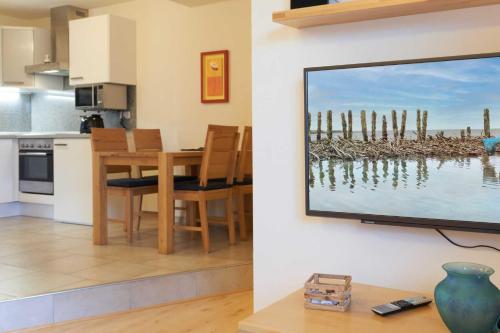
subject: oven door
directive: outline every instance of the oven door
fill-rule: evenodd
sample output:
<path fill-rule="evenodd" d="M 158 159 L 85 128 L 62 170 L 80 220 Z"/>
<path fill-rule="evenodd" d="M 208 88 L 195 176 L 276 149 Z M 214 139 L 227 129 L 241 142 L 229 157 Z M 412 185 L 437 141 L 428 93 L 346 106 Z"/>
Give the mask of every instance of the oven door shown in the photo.
<path fill-rule="evenodd" d="M 93 110 L 97 108 L 97 86 L 87 86 L 83 87 L 79 87 L 75 88 L 75 108 L 82 110 Z"/>
<path fill-rule="evenodd" d="M 19 181 L 20 192 L 53 195 L 53 151 L 37 151 L 21 150 L 19 153 Z"/>

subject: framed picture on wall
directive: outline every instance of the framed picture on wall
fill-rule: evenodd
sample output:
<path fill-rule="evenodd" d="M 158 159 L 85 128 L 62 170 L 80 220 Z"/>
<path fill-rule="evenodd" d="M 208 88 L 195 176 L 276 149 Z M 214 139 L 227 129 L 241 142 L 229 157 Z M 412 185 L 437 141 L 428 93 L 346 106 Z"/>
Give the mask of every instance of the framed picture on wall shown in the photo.
<path fill-rule="evenodd" d="M 225 103 L 229 102 L 229 50 L 222 50 L 220 51 L 205 52 L 201 53 L 201 103 Z"/>

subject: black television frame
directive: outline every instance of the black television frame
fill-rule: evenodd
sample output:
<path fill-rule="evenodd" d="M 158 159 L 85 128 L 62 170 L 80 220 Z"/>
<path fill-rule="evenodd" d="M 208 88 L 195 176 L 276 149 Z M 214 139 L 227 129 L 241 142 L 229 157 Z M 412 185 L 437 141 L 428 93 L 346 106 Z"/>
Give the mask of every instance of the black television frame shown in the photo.
<path fill-rule="evenodd" d="M 308 130 L 307 126 L 308 122 L 308 73 L 329 70 L 385 66 L 449 61 L 488 58 L 500 57 L 500 52 L 490 53 L 443 57 L 427 58 L 393 61 L 366 63 L 304 68 L 304 132 L 305 154 L 305 204 L 307 216 L 341 218 L 361 220 L 362 223 L 387 225 L 407 227 L 441 229 L 487 233 L 500 234 L 500 223 L 497 224 L 484 222 L 466 221 L 424 218 L 397 216 L 366 214 L 312 210 L 310 209 L 309 186 L 309 153 Z"/>

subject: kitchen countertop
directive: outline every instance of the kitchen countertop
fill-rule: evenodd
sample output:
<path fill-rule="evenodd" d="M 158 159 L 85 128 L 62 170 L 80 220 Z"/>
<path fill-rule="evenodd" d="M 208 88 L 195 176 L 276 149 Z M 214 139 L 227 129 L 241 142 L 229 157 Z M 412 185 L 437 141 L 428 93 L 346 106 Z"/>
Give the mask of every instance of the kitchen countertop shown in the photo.
<path fill-rule="evenodd" d="M 90 138 L 90 134 L 81 134 L 76 131 L 70 131 L 66 132 L 0 132 L 0 139 L 7 139 L 30 138 L 50 138 L 58 139 L 81 138 Z"/>

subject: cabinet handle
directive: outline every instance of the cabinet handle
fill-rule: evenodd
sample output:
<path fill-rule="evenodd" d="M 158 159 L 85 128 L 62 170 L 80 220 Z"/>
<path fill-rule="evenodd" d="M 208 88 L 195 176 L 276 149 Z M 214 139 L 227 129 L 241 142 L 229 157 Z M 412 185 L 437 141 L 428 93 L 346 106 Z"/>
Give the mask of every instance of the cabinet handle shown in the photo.
<path fill-rule="evenodd" d="M 3 83 L 7 85 L 24 85 L 24 82 L 22 81 L 4 81 Z"/>
<path fill-rule="evenodd" d="M 54 145 L 54 146 L 61 147 L 66 147 L 69 145 L 65 143 L 57 143 L 55 144 Z"/>
<path fill-rule="evenodd" d="M 77 77 L 72 77 L 69 79 L 74 80 L 82 80 L 85 78 L 83 76 L 79 76 Z"/>

